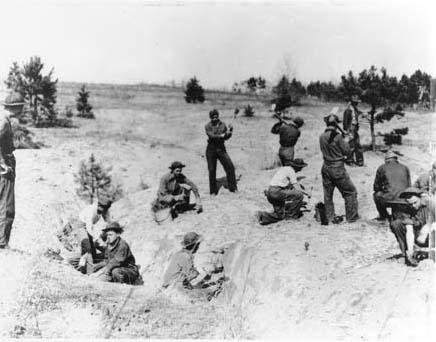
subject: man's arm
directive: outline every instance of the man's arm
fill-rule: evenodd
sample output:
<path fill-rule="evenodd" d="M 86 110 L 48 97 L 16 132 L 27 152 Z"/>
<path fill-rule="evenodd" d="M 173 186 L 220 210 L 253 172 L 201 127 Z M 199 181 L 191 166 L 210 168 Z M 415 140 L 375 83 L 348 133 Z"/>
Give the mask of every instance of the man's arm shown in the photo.
<path fill-rule="evenodd" d="M 3 148 L 2 144 L 0 142 L 0 172 L 9 173 L 11 169 L 6 163 L 5 161 L 6 157 Z M 4 117 L 0 119 L 0 141 L 2 141 L 7 133 L 10 129 L 10 125 L 7 120 Z"/>
<path fill-rule="evenodd" d="M 382 167 L 379 167 L 376 172 L 375 180 L 374 181 L 373 188 L 374 192 L 383 191 L 383 187 L 384 171 Z"/>
<path fill-rule="evenodd" d="M 105 267 L 106 268 L 106 272 L 109 273 L 113 269 L 121 266 L 126 260 L 129 254 L 129 248 L 127 244 L 120 241 L 120 244 L 113 258 L 110 259 L 107 263 Z"/>
<path fill-rule="evenodd" d="M 224 134 L 222 133 L 218 134 L 214 133 L 214 130 L 212 126 L 208 123 L 205 127 L 205 131 L 208 137 L 212 139 L 224 138 Z"/>
<path fill-rule="evenodd" d="M 338 145 L 344 157 L 347 157 L 351 152 L 351 150 L 348 142 L 343 138 L 341 134 L 336 134 L 338 135 L 334 138 L 338 140 Z"/>
<path fill-rule="evenodd" d="M 175 196 L 169 193 L 168 189 L 167 188 L 167 176 L 163 176 L 160 181 L 159 189 L 158 190 L 158 194 L 159 200 L 169 203 L 171 203 L 174 199 L 175 201 Z"/>
<path fill-rule="evenodd" d="M 276 123 L 272 126 L 271 131 L 272 134 L 279 134 L 280 128 L 281 128 L 283 123 L 280 121 Z"/>
<path fill-rule="evenodd" d="M 189 178 L 185 177 L 185 178 L 184 182 L 191 187 L 192 190 L 195 196 L 197 201 L 197 204 L 201 204 L 199 203 L 198 203 L 200 200 L 200 196 L 198 188 Z"/>

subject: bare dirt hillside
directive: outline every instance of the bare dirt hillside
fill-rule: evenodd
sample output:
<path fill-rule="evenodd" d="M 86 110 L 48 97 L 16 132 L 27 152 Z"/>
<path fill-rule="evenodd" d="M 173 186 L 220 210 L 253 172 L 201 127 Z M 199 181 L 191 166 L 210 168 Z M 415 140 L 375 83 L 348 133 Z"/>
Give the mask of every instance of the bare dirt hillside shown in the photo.
<path fill-rule="evenodd" d="M 0 335 L 9 336 L 76 338 L 116 337 L 121 338 L 309 338 L 354 340 L 412 338 L 430 338 L 430 321 L 434 318 L 434 263 L 423 261 L 417 269 L 406 268 L 402 260 L 386 259 L 399 251 L 396 242 L 387 225 L 377 225 L 370 220 L 376 216 L 371 190 L 376 168 L 384 161 L 382 153 L 365 152 L 365 167 L 348 169 L 358 190 L 361 222 L 331 226 L 319 226 L 310 212 L 297 221 L 288 221 L 265 227 L 258 225 L 253 216 L 256 210 L 271 209 L 262 192 L 271 177 L 278 147 L 278 137 L 268 133 L 274 122 L 261 98 L 221 93 L 208 94 L 206 103 L 199 105 L 185 104 L 180 89 L 147 86 L 124 86 L 90 85 L 91 100 L 97 120 L 75 119 L 76 129 L 34 129 L 35 138 L 46 145 L 42 150 L 17 150 L 16 221 L 11 240 L 12 250 L 0 253 Z M 46 247 L 59 248 L 53 233 L 66 219 L 84 206 L 75 193 L 74 175 L 81 160 L 92 154 L 112 167 L 116 179 L 121 182 L 126 196 L 113 205 L 113 216 L 126 226 L 125 239 L 129 242 L 143 273 L 144 286 L 135 287 L 97 282 L 43 256 Z M 224 245 L 231 245 L 225 264 L 229 281 L 222 297 L 208 303 L 159 290 L 163 273 L 171 254 L 178 249 L 181 237 L 187 231 L 196 231 L 204 235 L 206 240 L 199 250 L 198 264 L 205 260 L 209 249 Z M 234 123 L 234 137 L 226 144 L 238 174 L 242 175 L 237 194 L 222 189 L 217 197 L 208 196 L 207 165 L 204 156 L 206 145 L 204 125 L 212 108 L 220 110 L 223 122 L 230 122 L 235 107 L 249 104 L 255 107 L 255 117 L 238 117 Z M 186 163 L 185 174 L 199 186 L 205 208 L 202 214 L 188 213 L 158 225 L 151 216 L 150 203 L 154 197 L 159 179 L 174 159 Z M 311 202 L 322 200 L 321 165 L 318 138 L 324 128 L 322 117 L 335 105 L 312 101 L 294 110 L 307 121 L 295 153 L 310 165 L 301 173 L 305 187 L 314 194 Z M 393 128 L 410 127 L 403 146 L 394 147 L 403 155 L 399 161 L 408 165 L 414 178 L 432 164 L 427 144 L 436 139 L 433 135 L 436 113 L 407 113 L 406 117 L 378 126 L 377 131 L 388 132 Z M 79 85 L 65 84 L 60 87 L 60 107 L 73 104 Z M 337 214 L 344 214 L 343 200 L 336 194 Z M 368 125 L 362 125 L 362 140 L 369 142 Z M 220 168 L 217 177 L 225 175 Z"/>

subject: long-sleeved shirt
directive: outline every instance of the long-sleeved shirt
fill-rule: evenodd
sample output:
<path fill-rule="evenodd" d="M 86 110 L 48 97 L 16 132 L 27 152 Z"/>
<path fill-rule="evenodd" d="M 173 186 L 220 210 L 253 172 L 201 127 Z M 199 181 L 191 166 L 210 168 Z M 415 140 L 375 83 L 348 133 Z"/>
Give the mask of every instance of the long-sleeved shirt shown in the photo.
<path fill-rule="evenodd" d="M 229 139 L 232 135 L 232 132 L 228 131 L 227 132 L 227 127 L 222 121 L 218 121 L 217 125 L 213 125 L 211 121 L 205 125 L 205 130 L 208 137 L 208 143 L 213 145 L 216 147 L 224 148 L 224 141 Z M 224 137 L 221 137 L 222 134 L 224 134 Z"/>
<path fill-rule="evenodd" d="M 291 147 L 295 146 L 301 134 L 300 130 L 291 123 L 287 124 L 286 123 L 278 122 L 272 127 L 271 132 L 271 133 L 275 134 L 279 134 L 279 142 L 281 146 L 286 147 Z"/>
<path fill-rule="evenodd" d="M 181 285 L 186 287 L 190 287 L 190 282 L 200 274 L 194 266 L 193 254 L 186 249 L 182 249 L 174 254 L 171 259 L 167 269 L 165 273 L 163 283 L 163 287 L 167 287 L 171 285 Z"/>
<path fill-rule="evenodd" d="M 170 203 L 174 200 L 174 196 L 179 195 L 180 193 L 180 184 L 185 184 L 191 187 L 193 192 L 197 199 L 201 198 L 200 197 L 198 189 L 196 185 L 184 175 L 182 173 L 178 176 L 170 172 L 168 174 L 164 175 L 161 179 L 158 191 L 158 202 Z"/>
<path fill-rule="evenodd" d="M 435 212 L 435 204 L 434 200 L 430 197 L 423 196 L 421 199 L 421 205 L 419 209 L 414 213 L 410 219 L 405 219 L 403 224 L 408 224 L 412 225 L 416 228 L 421 228 L 425 225 L 434 223 L 436 221 Z"/>
<path fill-rule="evenodd" d="M 429 192 L 434 194 L 436 191 L 436 177 L 432 170 L 419 176 L 417 180 L 415 181 L 413 186 L 424 191 Z M 431 190 L 430 187 L 430 181 L 431 183 Z"/>
<path fill-rule="evenodd" d="M 332 163 L 342 161 L 350 154 L 350 148 L 348 143 L 344 139 L 341 134 L 336 131 L 336 128 L 332 127 L 327 127 L 323 134 L 322 133 L 319 139 L 320 143 L 320 148 L 323 155 L 323 158 L 326 163 Z"/>
<path fill-rule="evenodd" d="M 10 156 L 15 149 L 13 139 L 13 132 L 11 123 L 7 113 L 1 112 L 0 115 L 0 163 L 4 163 L 9 166 L 11 166 L 8 161 Z"/>
<path fill-rule="evenodd" d="M 373 186 L 373 190 L 376 192 L 382 191 L 383 192 L 390 195 L 391 199 L 395 199 L 400 192 L 411 186 L 411 181 L 410 172 L 407 166 L 404 165 L 395 160 L 388 160 L 377 169 L 375 178 Z"/>
<path fill-rule="evenodd" d="M 354 107 L 350 103 L 343 114 L 343 128 L 345 131 L 349 131 L 352 125 L 357 125 L 358 123 L 358 117 L 361 112 Z"/>
<path fill-rule="evenodd" d="M 105 259 L 103 263 L 106 268 L 106 272 L 108 273 L 114 269 L 114 268 L 123 267 L 129 268 L 137 270 L 135 259 L 131 251 L 129 246 L 126 241 L 119 237 L 113 244 L 108 244 L 105 253 Z"/>

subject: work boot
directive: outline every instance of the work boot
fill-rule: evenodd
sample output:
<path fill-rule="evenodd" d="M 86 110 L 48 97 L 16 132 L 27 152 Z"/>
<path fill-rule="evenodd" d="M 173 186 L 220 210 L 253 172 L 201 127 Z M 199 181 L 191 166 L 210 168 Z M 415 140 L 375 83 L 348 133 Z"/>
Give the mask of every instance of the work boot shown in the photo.
<path fill-rule="evenodd" d="M 342 223 L 344 219 L 343 216 L 335 216 L 332 220 L 331 222 L 334 224 L 338 224 Z"/>
<path fill-rule="evenodd" d="M 418 262 L 413 256 L 409 257 L 406 256 L 405 263 L 407 266 L 412 267 L 416 267 L 418 266 Z"/>

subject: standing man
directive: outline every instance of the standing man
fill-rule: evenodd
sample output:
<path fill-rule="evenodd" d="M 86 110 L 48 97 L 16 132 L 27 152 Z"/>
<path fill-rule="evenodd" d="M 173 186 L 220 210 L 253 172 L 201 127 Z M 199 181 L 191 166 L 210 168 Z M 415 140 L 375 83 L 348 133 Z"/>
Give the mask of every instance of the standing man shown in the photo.
<path fill-rule="evenodd" d="M 398 156 L 391 151 L 388 151 L 385 156 L 385 163 L 377 169 L 373 187 L 374 192 L 373 197 L 379 215 L 375 220 L 382 221 L 389 219 L 389 215 L 386 209 L 389 201 L 397 200 L 400 193 L 407 188 L 411 186 L 411 179 L 408 167 L 398 162 Z"/>
<path fill-rule="evenodd" d="M 405 261 L 406 265 L 414 267 L 418 266 L 418 262 L 414 256 L 414 247 L 415 243 L 419 246 L 423 247 L 428 245 L 430 232 L 434 229 L 435 221 L 435 204 L 433 199 L 429 196 L 422 196 L 422 190 L 412 187 L 411 187 L 404 190 L 399 197 L 404 199 L 413 209 L 412 214 L 406 214 L 392 221 L 390 225 L 391 229 L 397 240 L 401 251 L 405 257 Z M 432 238 L 432 246 L 434 246 L 434 234 Z"/>
<path fill-rule="evenodd" d="M 350 152 L 350 148 L 348 143 L 338 131 L 338 125 L 340 121 L 337 115 L 331 114 L 324 118 L 327 128 L 320 137 L 320 148 L 323 155 L 324 162 L 321 170 L 323 183 L 325 209 L 328 222 L 339 223 L 340 221 L 335 215 L 333 196 L 334 189 L 337 187 L 345 201 L 346 218 L 349 223 L 354 222 L 359 219 L 357 195 L 357 191 L 348 174 L 344 165 L 344 161 Z"/>
<path fill-rule="evenodd" d="M 181 172 L 185 165 L 178 161 L 174 161 L 169 168 L 172 170 L 161 178 L 156 200 L 152 203 L 152 209 L 154 212 L 166 208 L 171 208 L 171 215 L 173 219 L 177 217 L 179 213 L 191 210 L 196 209 L 199 214 L 203 211 L 199 192 L 196 185 Z M 196 203 L 190 205 L 190 197 L 191 189 L 194 194 L 196 199 Z"/>
<path fill-rule="evenodd" d="M 5 111 L 0 111 L 0 249 L 5 249 L 9 248 L 9 242 L 12 226 L 15 216 L 15 196 L 14 198 L 15 172 L 16 162 L 13 153 L 14 149 L 14 143 L 13 132 L 10 118 L 21 113 L 25 103 L 23 97 L 17 93 L 13 92 L 8 95 L 3 103 Z"/>
<path fill-rule="evenodd" d="M 288 163 L 294 159 L 294 148 L 301 134 L 300 129 L 304 124 L 304 120 L 300 117 L 296 116 L 294 119 L 287 122 L 282 118 L 280 118 L 280 121 L 272 126 L 271 133 L 275 134 L 279 134 L 279 144 L 280 142 L 279 156 L 282 166 L 288 165 Z"/>
<path fill-rule="evenodd" d="M 349 142 L 350 152 L 346 160 L 347 165 L 351 165 L 364 166 L 363 151 L 360 141 L 360 138 L 358 133 L 359 127 L 359 117 L 362 113 L 357 107 L 360 102 L 361 102 L 357 95 L 353 95 L 343 115 L 343 129 L 351 136 L 351 140 Z"/>
<path fill-rule="evenodd" d="M 265 192 L 268 201 L 272 204 L 274 209 L 273 213 L 265 212 L 261 211 L 256 213 L 258 220 L 261 225 L 265 225 L 277 222 L 287 218 L 292 218 L 296 219 L 302 216 L 301 208 L 303 205 L 303 195 L 309 196 L 308 195 L 297 181 L 296 173 L 308 165 L 301 159 L 289 160 L 287 165 L 279 168 L 271 180 L 269 187 Z"/>
<path fill-rule="evenodd" d="M 419 176 L 417 180 L 414 183 L 414 187 L 415 187 L 421 190 L 430 194 L 434 195 L 436 191 L 436 162 L 434 162 L 431 170 Z"/>
<path fill-rule="evenodd" d="M 226 125 L 221 121 L 219 119 L 219 112 L 215 109 L 209 112 L 210 122 L 205 125 L 205 130 L 208 137 L 208 143 L 206 151 L 206 156 L 208 165 L 209 175 L 210 194 L 218 195 L 218 189 L 216 179 L 216 172 L 217 160 L 219 160 L 225 171 L 230 192 L 234 192 L 237 191 L 237 185 L 234 166 L 226 150 L 224 143 L 227 140 L 232 136 L 233 128 L 230 124 L 228 131 Z"/>

